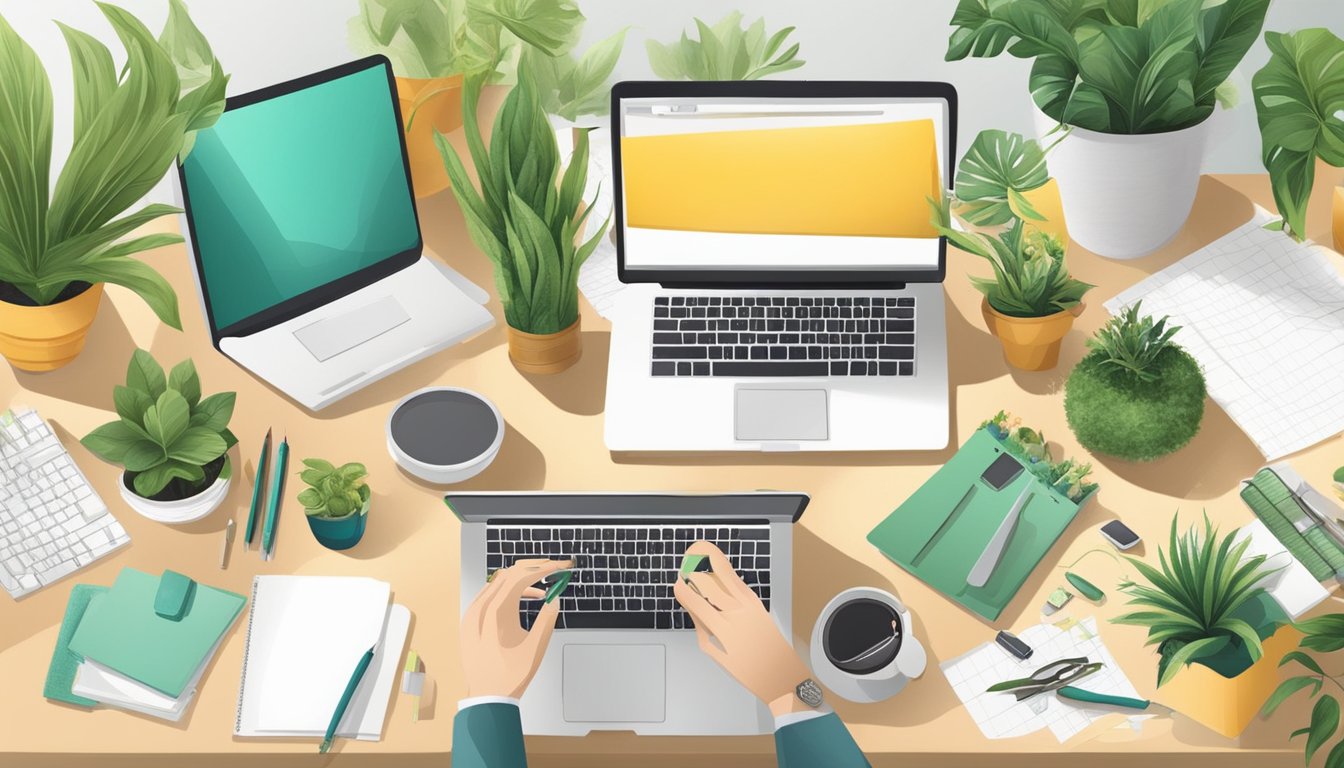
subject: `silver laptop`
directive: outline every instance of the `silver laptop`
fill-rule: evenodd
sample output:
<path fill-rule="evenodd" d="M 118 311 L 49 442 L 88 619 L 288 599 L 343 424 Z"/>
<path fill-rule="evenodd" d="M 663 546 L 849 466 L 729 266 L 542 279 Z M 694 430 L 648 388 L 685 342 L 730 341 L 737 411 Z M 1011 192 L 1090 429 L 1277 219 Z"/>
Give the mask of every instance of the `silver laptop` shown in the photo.
<path fill-rule="evenodd" d="M 385 57 L 375 56 L 227 100 L 226 109 L 214 126 L 200 132 L 179 169 L 180 190 L 203 307 L 216 348 L 305 407 L 317 410 L 411 363 L 491 327 L 494 318 L 483 306 L 489 295 L 450 269 L 424 256 L 391 69 Z"/>
<path fill-rule="evenodd" d="M 672 589 L 685 549 L 695 540 L 709 540 L 723 550 L 740 575 L 765 604 L 784 636 L 792 642 L 792 528 L 809 501 L 805 494 L 766 492 L 712 495 L 500 492 L 447 494 L 444 501 L 463 522 L 461 538 L 461 609 L 463 613 L 485 585 L 487 574 L 516 560 L 540 557 L 575 560 L 573 579 L 560 599 L 561 613 L 541 667 L 521 700 L 522 723 L 527 734 L 582 735 L 595 730 L 631 730 L 640 734 L 687 735 L 740 735 L 772 732 L 774 722 L 769 710 L 700 650 L 692 621 L 674 599 Z M 520 607 L 519 622 L 530 629 L 542 602 L 531 600 Z"/>
<path fill-rule="evenodd" d="M 956 90 L 944 83 L 755 81 L 751 82 L 621 82 L 612 89 L 613 176 L 619 277 L 627 285 L 614 314 L 605 415 L 605 442 L 612 451 L 830 451 L 938 449 L 947 446 L 949 431 L 947 357 L 943 281 L 946 244 L 931 226 L 928 198 L 941 194 L 953 172 Z"/>

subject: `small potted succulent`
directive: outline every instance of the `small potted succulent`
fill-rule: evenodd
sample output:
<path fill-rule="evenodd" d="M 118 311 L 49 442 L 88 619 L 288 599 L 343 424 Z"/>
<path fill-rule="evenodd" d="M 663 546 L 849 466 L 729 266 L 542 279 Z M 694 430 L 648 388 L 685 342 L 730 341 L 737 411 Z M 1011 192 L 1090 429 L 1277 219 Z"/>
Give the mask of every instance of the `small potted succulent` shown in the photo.
<path fill-rule="evenodd" d="M 303 459 L 305 468 L 298 475 L 308 487 L 299 493 L 298 500 L 303 506 L 310 529 L 319 543 L 332 550 L 343 550 L 351 548 L 360 541 L 365 531 L 371 499 L 370 489 L 364 479 L 367 475 L 366 466 L 358 463 L 348 463 L 338 467 L 323 459 Z"/>
<path fill-rule="evenodd" d="M 1088 343 L 1091 350 L 1070 374 L 1065 387 L 1065 411 L 1070 428 L 1087 450 L 1129 461 L 1149 461 L 1172 453 L 1186 445 L 1198 431 L 1204 411 L 1206 385 L 1200 366 L 1190 354 L 1171 340 L 1181 328 L 1167 325 L 1167 318 L 1155 321 L 1152 316 L 1140 316 L 1140 301 L 1109 321 Z"/>
<path fill-rule="evenodd" d="M 101 459 L 124 466 L 120 489 L 123 499 L 137 512 L 150 519 L 173 525 L 199 520 L 217 509 L 227 495 L 232 472 L 227 451 L 238 442 L 228 427 L 237 396 L 231 391 L 203 397 L 199 378 L 192 360 L 181 361 L 167 374 L 149 352 L 136 349 L 128 367 L 126 384 L 113 387 L 113 404 L 120 419 L 98 427 L 82 439 L 82 444 Z"/>
<path fill-rule="evenodd" d="M 982 311 L 987 327 L 1002 342 L 1005 360 L 1013 367 L 1029 371 L 1049 370 L 1057 365 L 1062 340 L 1072 327 L 1074 319 L 1083 309 L 1082 296 L 1094 286 L 1072 278 L 1065 264 L 1063 244 L 1058 237 L 1038 230 L 1028 231 L 1022 219 L 1015 219 L 997 236 L 955 230 L 950 225 L 949 200 L 930 201 L 935 213 L 933 223 L 937 231 L 962 250 L 987 260 L 993 268 L 994 279 L 971 277 L 972 283 L 983 294 Z"/>

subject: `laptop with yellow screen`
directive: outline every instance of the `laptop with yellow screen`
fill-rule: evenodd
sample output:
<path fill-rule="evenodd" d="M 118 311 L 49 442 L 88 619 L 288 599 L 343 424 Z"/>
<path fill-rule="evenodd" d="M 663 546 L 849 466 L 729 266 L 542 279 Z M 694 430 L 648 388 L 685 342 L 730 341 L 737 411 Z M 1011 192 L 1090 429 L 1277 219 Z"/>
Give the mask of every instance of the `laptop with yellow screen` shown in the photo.
<path fill-rule="evenodd" d="M 612 148 L 618 271 L 625 290 L 614 315 L 605 417 L 605 440 L 612 451 L 849 451 L 940 449 L 949 443 L 947 351 L 943 290 L 946 244 L 932 226 L 930 204 L 951 184 L 957 106 L 955 89 L 942 82 L 622 82 L 612 89 Z"/>

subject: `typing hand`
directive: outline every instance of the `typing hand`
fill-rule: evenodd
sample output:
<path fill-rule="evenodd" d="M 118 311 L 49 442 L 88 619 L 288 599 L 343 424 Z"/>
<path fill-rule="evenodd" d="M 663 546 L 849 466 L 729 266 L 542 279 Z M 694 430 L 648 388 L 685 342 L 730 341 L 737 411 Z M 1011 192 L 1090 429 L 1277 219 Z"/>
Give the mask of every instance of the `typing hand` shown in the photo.
<path fill-rule="evenodd" d="M 693 618 L 701 649 L 759 699 L 768 704 L 774 714 L 779 715 L 795 710 L 794 690 L 797 684 L 810 677 L 810 673 L 777 627 L 762 603 L 738 575 L 722 552 L 712 544 L 700 540 L 688 548 L 687 553 L 708 556 L 713 572 L 692 573 L 689 584 L 679 578 L 674 587 L 674 593 L 679 602 Z"/>
<path fill-rule="evenodd" d="M 490 696 L 520 697 L 539 668 L 559 613 L 558 600 L 544 605 L 530 631 L 522 629 L 519 622 L 519 602 L 524 599 L 539 600 L 546 594 L 534 585 L 549 575 L 572 567 L 572 561 L 532 559 L 520 561 L 508 568 L 499 570 L 471 604 L 463 619 L 461 630 L 461 652 L 469 697 Z"/>

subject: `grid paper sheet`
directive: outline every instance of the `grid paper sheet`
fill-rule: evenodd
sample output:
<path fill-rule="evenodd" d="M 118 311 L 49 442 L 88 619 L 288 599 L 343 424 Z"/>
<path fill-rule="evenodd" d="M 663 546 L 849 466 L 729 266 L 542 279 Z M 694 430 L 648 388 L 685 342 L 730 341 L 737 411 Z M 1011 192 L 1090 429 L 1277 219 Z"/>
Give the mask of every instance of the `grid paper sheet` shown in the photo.
<path fill-rule="evenodd" d="M 1034 649 L 1032 658 L 1021 661 L 993 642 L 984 644 L 959 657 L 943 663 L 940 668 L 976 724 L 988 739 L 1018 738 L 1048 727 L 1061 744 L 1117 710 L 1111 707 L 1091 708 L 1082 703 L 1060 699 L 1051 691 L 1018 703 L 1012 693 L 988 693 L 985 689 L 1003 681 L 1025 677 L 1049 663 L 1064 658 L 1084 657 L 1104 665 L 1099 671 L 1078 680 L 1077 687 L 1097 692 L 1135 698 L 1141 698 L 1098 635 L 1095 617 L 1089 617 L 1065 629 L 1048 624 L 1035 625 L 1019 634 L 1020 639 Z M 1146 719 L 1149 715 L 1134 715 L 1130 722 Z"/>
<path fill-rule="evenodd" d="M 1344 302 L 1344 281 L 1327 257 L 1327 249 L 1311 243 L 1296 243 L 1282 233 L 1262 229 L 1274 217 L 1259 206 L 1248 223 L 1116 296 L 1104 305 L 1113 314 L 1142 299 L 1142 313 L 1164 316 L 1183 328 L 1175 338 L 1204 368 L 1209 394 L 1271 461 L 1316 444 L 1344 430 Z"/>

